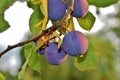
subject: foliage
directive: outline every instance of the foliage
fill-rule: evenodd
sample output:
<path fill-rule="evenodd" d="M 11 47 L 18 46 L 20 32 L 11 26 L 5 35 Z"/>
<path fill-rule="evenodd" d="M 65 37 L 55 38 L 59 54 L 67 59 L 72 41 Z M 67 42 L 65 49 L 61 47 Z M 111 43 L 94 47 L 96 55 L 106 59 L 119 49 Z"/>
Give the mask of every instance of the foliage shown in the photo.
<path fill-rule="evenodd" d="M 96 79 L 101 80 L 99 77 L 102 75 L 103 76 L 102 80 L 106 80 L 110 80 L 114 79 L 114 77 L 111 79 L 107 77 L 112 75 L 111 73 L 113 69 L 112 63 L 114 61 L 110 58 L 114 58 L 112 56 L 113 51 L 115 51 L 112 44 L 111 43 L 107 38 L 107 40 L 97 37 L 99 35 L 87 35 L 87 37 L 89 41 L 89 46 L 88 50 L 85 54 L 85 55 L 78 56 L 73 58 L 74 57 L 69 56 L 68 60 L 63 64 L 58 66 L 54 66 L 47 63 L 45 59 L 42 55 L 38 55 L 36 51 L 43 45 L 45 44 L 45 41 L 47 41 L 50 39 L 53 39 L 50 41 L 54 41 L 58 42 L 58 49 L 62 42 L 62 39 L 60 34 L 65 35 L 67 32 L 72 31 L 75 29 L 73 18 L 74 17 L 70 16 L 66 18 L 69 18 L 63 26 L 62 28 L 59 28 L 51 33 L 45 33 L 48 35 L 44 35 L 40 42 L 36 47 L 34 43 L 34 42 L 29 43 L 24 46 L 24 51 L 25 61 L 21 68 L 20 73 L 19 71 L 18 77 L 20 80 L 24 79 L 25 80 L 43 80 L 41 79 L 48 80 L 64 80 L 62 79 L 69 80 L 79 80 L 83 78 L 84 78 L 84 80 L 92 80 L 93 77 L 98 78 Z M 29 29 L 34 36 L 38 35 L 38 34 L 47 29 L 47 25 L 50 20 L 48 18 L 48 13 L 47 9 L 48 5 L 47 4 L 48 0 L 29 0 L 27 1 L 26 2 L 28 7 L 33 9 L 33 12 L 29 20 Z M 5 10 L 6 10 L 16 2 L 16 0 L 1 0 L 0 3 L 0 33 L 5 31 L 6 30 L 10 27 L 9 22 L 7 22 L 4 18 L 4 14 Z M 92 28 L 94 24 L 96 19 L 94 15 L 89 11 L 87 15 L 85 17 L 81 18 L 76 18 L 78 22 L 80 27 L 87 31 L 90 31 Z M 89 4 L 89 5 L 93 5 L 97 7 L 98 8 L 105 7 L 109 6 L 118 2 L 118 0 L 87 0 Z M 5 78 L 3 74 L 1 72 L 0 74 L 0 80 L 5 80 Z M 57 20 L 59 21 L 52 21 L 53 23 L 53 25 L 59 24 L 61 20 Z M 117 36 L 119 36 L 119 30 L 116 28 L 112 30 L 117 33 Z M 91 70 L 95 70 L 90 73 L 89 72 L 85 73 L 85 71 L 89 71 Z M 89 79 L 86 79 L 89 77 L 84 77 L 90 74 Z M 106 47 L 110 50 L 105 50 L 105 48 Z M 99 74 L 95 76 L 94 75 L 95 73 Z M 53 37 L 57 37 L 57 39 L 55 38 Z M 49 38 L 48 40 L 47 37 L 49 37 Z M 65 0 L 64 0 L 65 2 L 67 1 Z M 34 76 L 35 74 L 35 78 Z"/>

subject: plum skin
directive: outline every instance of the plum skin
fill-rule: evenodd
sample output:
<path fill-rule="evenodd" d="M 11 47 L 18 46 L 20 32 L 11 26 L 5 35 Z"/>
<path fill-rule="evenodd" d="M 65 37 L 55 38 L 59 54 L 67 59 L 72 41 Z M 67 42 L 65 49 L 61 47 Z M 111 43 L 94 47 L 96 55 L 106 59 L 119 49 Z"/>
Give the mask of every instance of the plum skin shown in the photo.
<path fill-rule="evenodd" d="M 68 33 L 64 36 L 62 44 L 62 46 L 61 46 L 63 50 L 67 53 L 72 56 L 75 56 L 80 55 L 86 52 L 88 48 L 88 41 L 85 35 L 79 31 L 72 31 Z"/>
<path fill-rule="evenodd" d="M 45 57 L 48 62 L 49 63 L 53 65 L 58 65 L 63 63 L 63 61 L 64 63 L 67 58 L 67 55 L 62 49 L 58 50 L 58 45 L 56 43 L 52 42 L 53 43 L 49 43 L 48 45 L 45 49 L 44 54 L 45 52 Z"/>
<path fill-rule="evenodd" d="M 86 15 L 88 12 L 89 6 L 87 0 L 74 0 L 74 5 L 72 15 L 73 16 L 77 18 L 80 18 L 86 16 Z M 68 0 L 67 4 L 66 5 L 67 9 L 69 5 L 71 0 Z"/>
<path fill-rule="evenodd" d="M 55 20 L 53 21 L 61 19 L 65 14 L 66 10 L 65 4 L 60 0 L 48 0 L 48 18 L 51 20 Z"/>

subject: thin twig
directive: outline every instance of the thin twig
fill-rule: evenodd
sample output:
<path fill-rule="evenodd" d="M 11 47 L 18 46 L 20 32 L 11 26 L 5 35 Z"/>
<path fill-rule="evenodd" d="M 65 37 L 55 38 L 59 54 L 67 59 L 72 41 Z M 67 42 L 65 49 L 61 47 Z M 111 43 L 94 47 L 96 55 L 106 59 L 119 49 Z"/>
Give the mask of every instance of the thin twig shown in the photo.
<path fill-rule="evenodd" d="M 0 57 L 6 53 L 7 52 L 17 47 L 23 46 L 24 45 L 30 42 L 38 40 L 38 39 L 46 34 L 51 33 L 58 29 L 60 27 L 61 27 L 67 22 L 68 18 L 72 11 L 73 10 L 74 0 L 71 0 L 71 2 L 67 12 L 60 22 L 61 23 L 59 23 L 56 25 L 52 26 L 49 28 L 43 31 L 39 34 L 36 36 L 24 41 L 18 43 L 14 45 L 8 45 L 8 47 L 4 50 L 1 52 L 0 53 Z"/>

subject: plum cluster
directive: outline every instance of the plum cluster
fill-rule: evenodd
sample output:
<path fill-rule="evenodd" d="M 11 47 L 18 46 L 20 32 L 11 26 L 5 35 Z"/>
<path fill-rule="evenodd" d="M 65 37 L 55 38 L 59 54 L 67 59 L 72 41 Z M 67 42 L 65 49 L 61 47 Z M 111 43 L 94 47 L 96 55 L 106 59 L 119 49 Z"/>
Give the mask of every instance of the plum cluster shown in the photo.
<path fill-rule="evenodd" d="M 61 0 L 48 0 L 48 18 L 51 20 L 60 20 L 65 14 L 66 12 L 66 8 L 67 10 L 70 4 L 70 1 L 72 0 L 67 0 L 67 2 L 65 5 L 64 2 Z M 87 0 L 74 0 L 74 4 L 73 11 L 71 15 L 74 17 L 79 18 L 83 17 L 87 14 L 88 10 L 88 4 Z"/>
<path fill-rule="evenodd" d="M 46 59 L 48 62 L 49 63 L 53 65 L 63 64 L 62 63 L 66 60 L 68 55 L 72 56 L 76 56 L 84 54 L 87 50 L 88 48 L 88 41 L 85 35 L 79 31 L 74 30 L 74 31 L 69 32 L 63 37 L 63 41 L 60 47 L 61 48 L 58 48 L 58 44 L 55 42 L 49 42 L 46 47 L 38 49 L 38 53 L 40 54 L 44 54 Z"/>

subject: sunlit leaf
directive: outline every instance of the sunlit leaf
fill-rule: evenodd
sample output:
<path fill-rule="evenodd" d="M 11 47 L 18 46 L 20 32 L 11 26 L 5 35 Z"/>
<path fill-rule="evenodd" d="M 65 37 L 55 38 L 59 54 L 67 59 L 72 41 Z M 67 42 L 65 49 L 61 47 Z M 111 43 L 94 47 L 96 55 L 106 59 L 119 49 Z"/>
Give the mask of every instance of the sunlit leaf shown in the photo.
<path fill-rule="evenodd" d="M 0 80 L 6 80 L 3 74 L 1 72 L 0 75 Z"/>
<path fill-rule="evenodd" d="M 33 4 L 40 4 L 41 2 L 41 0 L 31 0 L 29 1 Z"/>
<path fill-rule="evenodd" d="M 44 16 L 43 22 L 42 26 L 45 28 L 48 21 L 48 3 L 47 5 L 48 1 L 49 0 L 42 0 L 42 2 L 40 6 L 40 9 L 42 13 Z"/>
<path fill-rule="evenodd" d="M 42 13 L 39 11 L 34 11 L 30 18 L 29 23 L 31 32 L 35 35 L 39 33 L 44 29 L 42 28 L 46 26 L 43 26 L 44 17 Z"/>
<path fill-rule="evenodd" d="M 88 13 L 85 17 L 81 18 L 77 18 L 77 20 L 79 24 L 82 28 L 86 30 L 90 30 L 93 26 L 95 22 L 95 18 L 96 19 L 92 13 L 90 12 L 88 12 Z"/>
<path fill-rule="evenodd" d="M 88 0 L 89 4 L 96 5 L 94 6 L 101 7 L 106 7 L 112 4 L 114 4 L 118 2 L 120 0 Z"/>
<path fill-rule="evenodd" d="M 88 50 L 85 55 L 81 57 L 82 56 L 75 57 L 75 62 L 74 63 L 75 67 L 79 69 L 80 71 L 84 71 L 89 70 L 96 69 L 98 65 L 98 56 L 94 51 L 94 47 L 91 45 L 90 44 Z"/>
<path fill-rule="evenodd" d="M 47 7 L 48 0 L 42 0 L 42 4 L 40 6 L 41 11 L 43 15 L 47 18 L 48 18 L 48 8 L 47 10 L 48 5 Z"/>
<path fill-rule="evenodd" d="M 4 14 L 1 14 L 0 17 L 0 33 L 6 30 L 10 27 L 8 23 L 4 18 Z"/>

